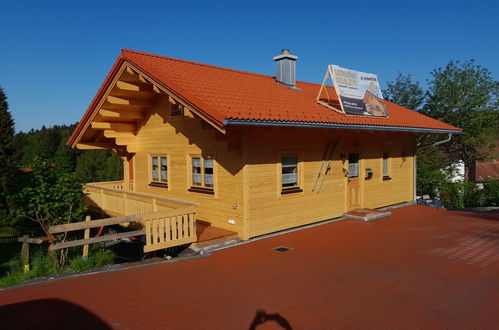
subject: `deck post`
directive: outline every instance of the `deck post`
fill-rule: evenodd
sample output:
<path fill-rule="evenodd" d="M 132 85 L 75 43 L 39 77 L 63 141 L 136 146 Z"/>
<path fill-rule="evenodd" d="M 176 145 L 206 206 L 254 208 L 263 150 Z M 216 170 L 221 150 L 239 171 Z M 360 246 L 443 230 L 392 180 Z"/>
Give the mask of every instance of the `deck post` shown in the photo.
<path fill-rule="evenodd" d="M 88 260 L 89 250 L 89 245 L 87 244 L 83 246 L 83 251 L 82 258 L 85 262 L 86 261 Z M 86 228 L 84 232 L 84 239 L 89 239 L 90 237 L 90 228 Z M 88 214 L 85 219 L 85 222 L 87 222 L 91 221 L 91 218 Z"/>
<path fill-rule="evenodd" d="M 29 270 L 29 245 L 28 240 L 27 242 L 29 236 L 27 235 L 23 235 L 23 242 L 21 252 L 21 258 L 23 263 L 23 267 L 24 273 L 27 273 Z"/>

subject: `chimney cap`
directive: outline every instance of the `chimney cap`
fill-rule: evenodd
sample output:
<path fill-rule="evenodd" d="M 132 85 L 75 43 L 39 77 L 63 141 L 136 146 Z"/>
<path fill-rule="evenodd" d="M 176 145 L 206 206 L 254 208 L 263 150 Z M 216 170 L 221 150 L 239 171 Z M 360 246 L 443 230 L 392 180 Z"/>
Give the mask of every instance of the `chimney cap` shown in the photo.
<path fill-rule="evenodd" d="M 291 54 L 289 49 L 282 49 L 280 55 L 273 57 L 274 62 L 275 61 L 280 60 L 286 58 L 293 60 L 297 60 L 298 58 L 299 57 Z"/>

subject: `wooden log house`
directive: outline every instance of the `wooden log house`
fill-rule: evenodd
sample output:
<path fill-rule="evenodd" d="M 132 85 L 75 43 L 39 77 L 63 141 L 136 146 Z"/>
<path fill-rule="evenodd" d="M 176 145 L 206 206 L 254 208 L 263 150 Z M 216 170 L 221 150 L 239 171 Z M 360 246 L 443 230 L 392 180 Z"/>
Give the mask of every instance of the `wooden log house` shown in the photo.
<path fill-rule="evenodd" d="M 244 239 L 341 216 L 348 211 L 360 208 L 378 208 L 415 200 L 415 162 L 416 136 L 423 134 L 438 134 L 461 133 L 459 129 L 387 101 L 388 117 L 347 116 L 321 105 L 316 100 L 320 85 L 295 80 L 292 72 L 291 81 L 281 81 L 281 72 L 276 77 L 235 70 L 129 50 L 123 50 L 68 142 L 71 147 L 82 149 L 112 149 L 124 160 L 124 179 L 120 182 L 88 184 L 89 203 L 113 216 L 128 215 L 166 209 L 171 201 L 197 203 L 196 216 L 214 226 L 235 232 Z M 286 54 L 275 58 L 279 71 L 282 58 L 295 62 L 296 57 Z M 103 206 L 105 194 L 108 200 Z"/>

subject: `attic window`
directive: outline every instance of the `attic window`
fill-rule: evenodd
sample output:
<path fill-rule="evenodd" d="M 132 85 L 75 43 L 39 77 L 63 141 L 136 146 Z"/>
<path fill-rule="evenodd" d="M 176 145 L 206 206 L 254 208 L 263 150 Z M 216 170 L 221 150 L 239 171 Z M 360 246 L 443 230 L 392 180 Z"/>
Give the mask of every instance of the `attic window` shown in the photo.
<path fill-rule="evenodd" d="M 185 107 L 181 104 L 171 104 L 171 117 L 176 117 L 183 116 L 184 108 Z"/>

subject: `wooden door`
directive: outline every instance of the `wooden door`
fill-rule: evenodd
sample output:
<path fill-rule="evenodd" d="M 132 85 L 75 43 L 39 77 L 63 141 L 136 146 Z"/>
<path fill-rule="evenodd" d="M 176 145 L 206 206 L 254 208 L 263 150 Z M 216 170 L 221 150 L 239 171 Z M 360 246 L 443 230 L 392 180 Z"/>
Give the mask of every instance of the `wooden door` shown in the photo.
<path fill-rule="evenodd" d="M 359 153 L 349 153 L 348 156 L 348 173 L 347 196 L 347 211 L 348 211 L 360 208 L 360 172 Z"/>

